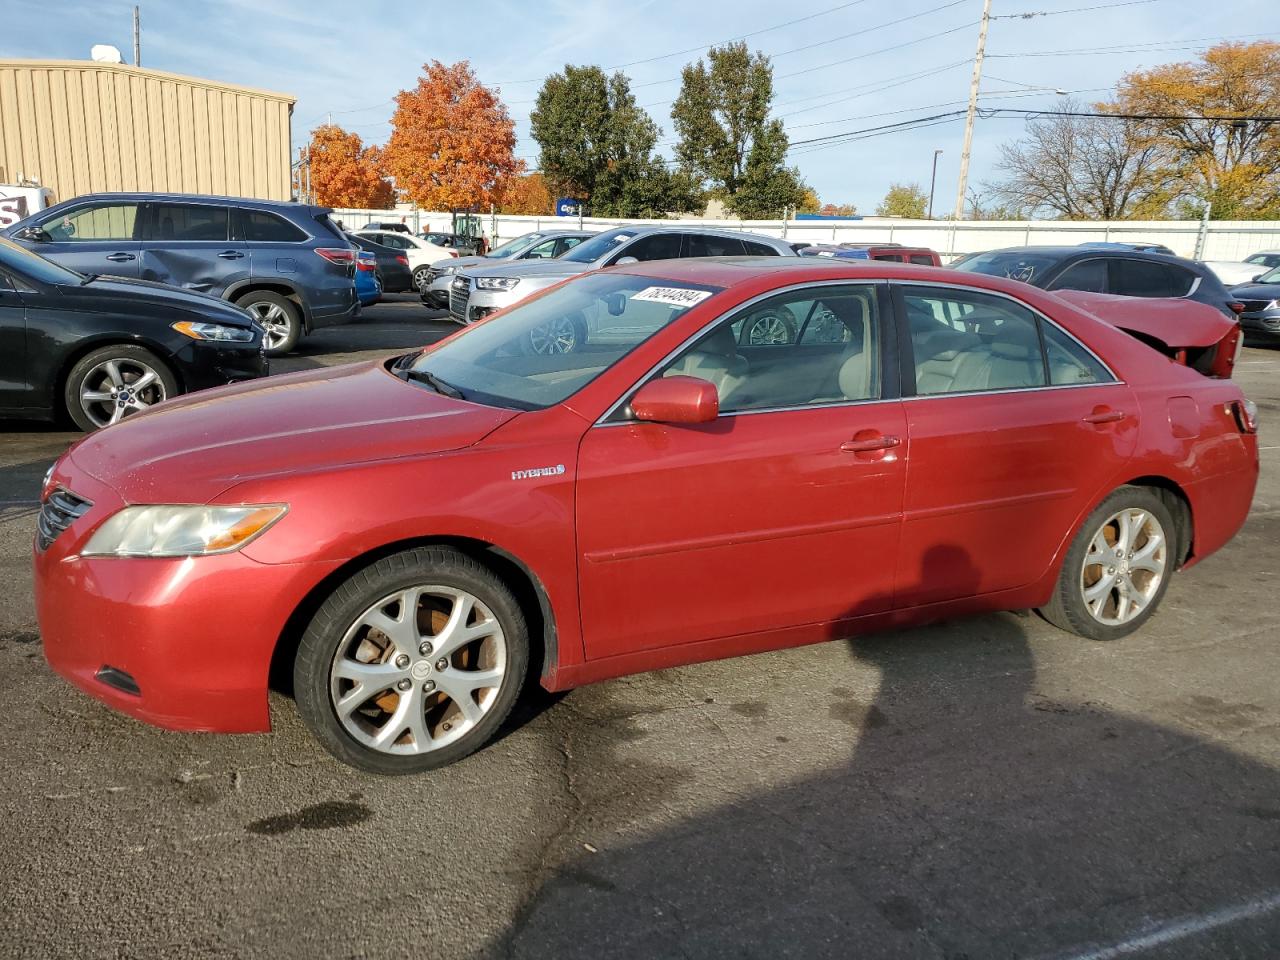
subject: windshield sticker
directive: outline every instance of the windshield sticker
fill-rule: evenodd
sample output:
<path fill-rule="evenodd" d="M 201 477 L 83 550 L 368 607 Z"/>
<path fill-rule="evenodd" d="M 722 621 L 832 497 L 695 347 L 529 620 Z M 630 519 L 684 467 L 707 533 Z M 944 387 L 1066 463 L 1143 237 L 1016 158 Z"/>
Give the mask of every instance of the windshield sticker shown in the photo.
<path fill-rule="evenodd" d="M 684 308 L 692 307 L 712 295 L 710 291 L 697 290 L 680 288 L 656 287 L 649 287 L 632 296 L 632 301 L 643 301 L 656 302 Z"/>
<path fill-rule="evenodd" d="M 614 237 L 611 242 L 615 244 L 632 239 L 634 234 L 619 234 Z"/>

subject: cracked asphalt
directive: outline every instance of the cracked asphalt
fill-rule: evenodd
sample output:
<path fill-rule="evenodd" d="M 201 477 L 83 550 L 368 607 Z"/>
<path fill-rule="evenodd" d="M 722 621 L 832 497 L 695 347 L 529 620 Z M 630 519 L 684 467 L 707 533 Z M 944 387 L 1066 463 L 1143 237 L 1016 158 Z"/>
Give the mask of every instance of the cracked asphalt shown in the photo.
<path fill-rule="evenodd" d="M 274 733 L 244 737 L 163 733 L 117 715 L 58 680 L 44 664 L 32 607 L 28 555 L 40 476 L 75 435 L 43 424 L 0 424 L 0 669 L 8 691 L 0 735 L 0 957 L 672 957 L 1047 958 L 1156 957 L 1269 958 L 1280 954 L 1280 351 L 1248 348 L 1237 377 L 1262 409 L 1263 477 L 1248 525 L 1227 549 L 1175 579 L 1159 615 L 1133 638 L 1097 645 L 1059 633 L 1036 617 L 1005 614 L 626 678 L 558 695 L 530 695 L 497 742 L 456 766 L 415 778 L 379 779 L 339 766 L 309 741 L 287 699 L 273 699 Z M 350 326 L 322 331 L 277 370 L 335 363 L 422 344 L 453 329 L 400 296 Z M 654 598 L 678 617 L 680 598 Z"/>

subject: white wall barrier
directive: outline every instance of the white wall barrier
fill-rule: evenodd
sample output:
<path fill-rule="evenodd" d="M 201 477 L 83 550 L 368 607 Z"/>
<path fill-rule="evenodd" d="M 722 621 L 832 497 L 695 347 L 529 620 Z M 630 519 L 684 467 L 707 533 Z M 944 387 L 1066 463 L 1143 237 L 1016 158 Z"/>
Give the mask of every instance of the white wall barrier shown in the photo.
<path fill-rule="evenodd" d="M 791 240 L 819 243 L 844 242 L 889 242 L 933 248 L 947 260 L 972 252 L 1012 246 L 1074 244 L 1094 241 L 1163 243 L 1182 256 L 1211 260 L 1238 260 L 1263 249 L 1280 249 L 1280 221 L 989 221 L 938 221 L 871 219 L 861 221 L 781 220 L 614 219 L 587 217 L 582 220 L 583 229 L 602 230 L 618 226 L 657 224 L 675 224 L 748 231 Z M 416 230 L 450 230 L 451 214 L 430 211 L 337 209 L 333 215 L 350 231 L 372 222 L 404 222 Z M 534 230 L 577 228 L 577 217 L 481 215 L 486 234 L 493 245 Z"/>

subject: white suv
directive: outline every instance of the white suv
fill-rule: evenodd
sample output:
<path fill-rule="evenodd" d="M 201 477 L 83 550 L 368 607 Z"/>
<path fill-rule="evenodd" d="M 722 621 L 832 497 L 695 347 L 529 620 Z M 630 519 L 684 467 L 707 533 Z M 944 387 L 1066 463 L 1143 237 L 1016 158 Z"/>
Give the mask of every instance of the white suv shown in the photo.
<path fill-rule="evenodd" d="M 376 243 L 402 251 L 407 257 L 412 275 L 412 280 L 415 291 L 428 285 L 428 276 L 430 265 L 440 260 L 458 257 L 458 251 L 437 245 L 415 235 L 398 231 L 361 229 L 352 232 Z"/>

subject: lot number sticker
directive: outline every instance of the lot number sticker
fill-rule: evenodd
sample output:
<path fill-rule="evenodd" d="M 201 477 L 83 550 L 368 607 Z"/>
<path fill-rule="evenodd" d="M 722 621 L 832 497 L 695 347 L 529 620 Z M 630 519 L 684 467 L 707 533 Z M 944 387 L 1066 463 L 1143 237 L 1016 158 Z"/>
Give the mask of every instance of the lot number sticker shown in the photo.
<path fill-rule="evenodd" d="M 690 308 L 712 295 L 710 291 L 695 290 L 679 288 L 655 287 L 649 287 L 634 295 L 632 299 L 636 301 L 644 301 L 661 303 L 679 307 Z"/>

